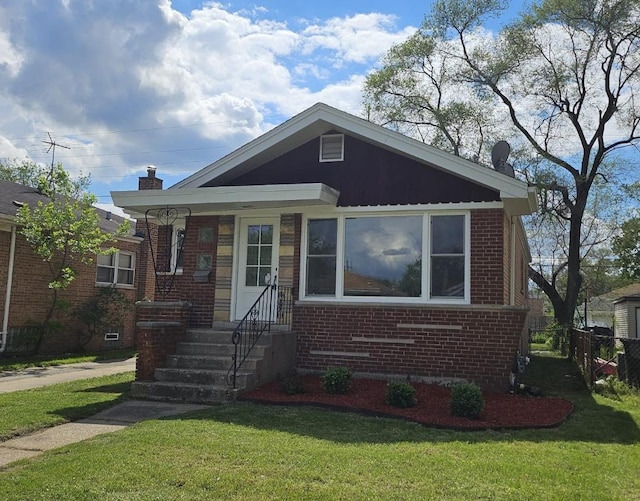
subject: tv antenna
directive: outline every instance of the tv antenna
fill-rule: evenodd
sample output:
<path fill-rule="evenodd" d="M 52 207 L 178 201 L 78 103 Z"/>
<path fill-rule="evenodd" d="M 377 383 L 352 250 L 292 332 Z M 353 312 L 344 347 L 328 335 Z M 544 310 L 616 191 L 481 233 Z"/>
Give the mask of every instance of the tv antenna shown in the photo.
<path fill-rule="evenodd" d="M 55 151 L 56 147 L 67 149 L 71 149 L 70 147 L 59 144 L 54 140 L 49 132 L 47 132 L 49 139 L 41 142 L 50 145 L 46 153 L 52 152 L 51 168 L 50 173 L 50 177 L 52 180 L 54 167 Z"/>
<path fill-rule="evenodd" d="M 502 140 L 496 143 L 493 148 L 491 154 L 493 166 L 495 170 L 511 177 L 515 177 L 513 167 L 506 162 L 511 150 L 509 143 Z"/>

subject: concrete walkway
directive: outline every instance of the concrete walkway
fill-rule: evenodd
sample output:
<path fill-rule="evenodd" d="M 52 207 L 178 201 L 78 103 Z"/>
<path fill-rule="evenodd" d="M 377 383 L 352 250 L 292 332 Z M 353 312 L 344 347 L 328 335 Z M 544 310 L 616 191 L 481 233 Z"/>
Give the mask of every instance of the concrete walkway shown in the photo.
<path fill-rule="evenodd" d="M 117 431 L 131 424 L 145 420 L 180 414 L 209 407 L 204 405 L 135 400 L 128 400 L 103 411 L 92 417 L 42 430 L 32 434 L 0 442 L 0 469 L 4 469 L 9 464 L 20 459 L 33 457 L 45 451 L 81 441 L 105 433 Z M 8 372 L 0 372 L 0 393 L 40 387 L 52 384 L 125 372 L 135 370 L 135 358 L 124 361 L 111 361 L 75 364 L 45 368 L 37 368 Z"/>
<path fill-rule="evenodd" d="M 125 360 L 110 360 L 98 362 L 91 362 L 45 367 L 35 367 L 14 371 L 0 371 L 0 393 L 24 390 L 60 383 L 133 371 L 136 367 L 136 357 Z"/>

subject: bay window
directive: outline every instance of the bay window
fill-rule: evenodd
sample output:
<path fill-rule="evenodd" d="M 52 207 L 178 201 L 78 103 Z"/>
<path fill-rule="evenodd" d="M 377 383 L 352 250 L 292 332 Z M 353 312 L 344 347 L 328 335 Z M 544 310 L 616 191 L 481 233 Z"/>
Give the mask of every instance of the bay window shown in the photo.
<path fill-rule="evenodd" d="M 387 298 L 391 302 L 450 301 L 463 302 L 468 300 L 469 278 L 468 217 L 465 213 L 445 214 L 374 215 L 359 215 L 346 214 L 331 218 L 307 218 L 303 258 L 305 265 L 303 275 L 305 296 L 317 298 Z"/>

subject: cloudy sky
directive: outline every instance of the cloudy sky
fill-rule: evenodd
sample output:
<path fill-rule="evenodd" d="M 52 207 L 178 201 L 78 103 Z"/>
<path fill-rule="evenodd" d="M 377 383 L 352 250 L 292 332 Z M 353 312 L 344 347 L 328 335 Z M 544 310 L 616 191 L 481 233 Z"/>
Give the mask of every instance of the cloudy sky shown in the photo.
<path fill-rule="evenodd" d="M 319 101 L 360 115 L 362 82 L 392 44 L 406 39 L 420 24 L 432 1 L 351 0 L 342 2 L 319 2 L 282 0 L 211 2 L 182 0 L 2 0 L 0 8 L 0 158 L 29 159 L 49 165 L 52 153 L 44 142 L 50 135 L 58 145 L 54 158 L 71 171 L 91 174 L 92 190 L 104 204 L 111 202 L 109 191 L 137 189 L 137 178 L 146 173 L 146 165 L 155 164 L 166 188 Z"/>

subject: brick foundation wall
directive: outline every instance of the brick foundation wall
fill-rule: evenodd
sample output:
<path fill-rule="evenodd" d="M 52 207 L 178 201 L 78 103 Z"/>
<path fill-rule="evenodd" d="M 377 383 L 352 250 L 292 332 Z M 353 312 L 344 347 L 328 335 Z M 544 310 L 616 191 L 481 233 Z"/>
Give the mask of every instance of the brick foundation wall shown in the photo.
<path fill-rule="evenodd" d="M 141 301 L 136 304 L 136 333 L 138 353 L 136 365 L 136 380 L 141 381 L 153 380 L 155 369 L 165 366 L 167 355 L 175 353 L 177 343 L 185 339 L 191 305 L 186 302 L 151 302 Z"/>
<path fill-rule="evenodd" d="M 472 381 L 487 390 L 504 391 L 509 388 L 509 378 L 526 316 L 526 309 L 510 307 L 442 307 L 371 305 L 324 305 L 316 303 L 298 303 L 294 308 L 293 330 L 298 333 L 297 350 L 297 367 L 302 370 L 323 371 L 332 366 L 347 366 L 356 372 L 368 374 L 381 374 L 440 380 L 461 379 Z"/>

